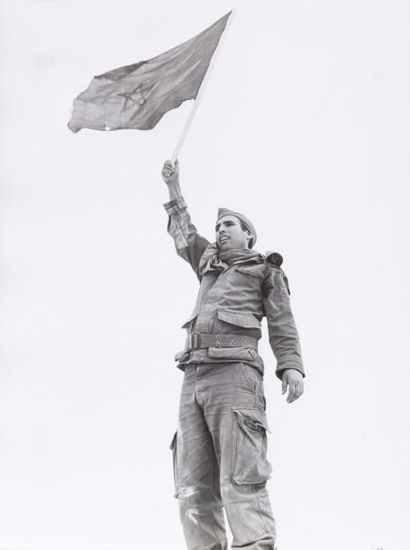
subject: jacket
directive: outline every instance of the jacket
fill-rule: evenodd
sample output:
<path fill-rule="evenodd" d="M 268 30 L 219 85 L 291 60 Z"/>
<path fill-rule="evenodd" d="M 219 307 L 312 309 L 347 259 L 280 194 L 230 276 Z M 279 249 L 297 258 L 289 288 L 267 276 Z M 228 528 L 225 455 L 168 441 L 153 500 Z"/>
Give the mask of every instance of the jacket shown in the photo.
<path fill-rule="evenodd" d="M 192 341 L 192 334 L 235 335 L 249 338 L 252 342 L 261 339 L 261 321 L 266 315 L 270 344 L 277 361 L 276 374 L 281 379 L 284 370 L 292 368 L 304 373 L 299 337 L 290 304 L 287 280 L 280 266 L 259 254 L 254 258 L 234 263 L 222 271 L 203 270 L 207 257 L 216 252 L 216 246 L 199 234 L 192 222 L 184 199 L 180 197 L 163 205 L 168 215 L 168 232 L 173 238 L 178 255 L 190 263 L 200 282 L 198 297 L 192 314 L 182 326 L 187 332 L 187 342 Z M 263 361 L 254 345 L 242 345 L 234 347 L 212 346 L 200 349 L 190 349 L 188 344 L 184 350 L 175 356 L 182 371 L 189 363 L 243 362 L 258 368 L 262 375 L 264 371 Z"/>

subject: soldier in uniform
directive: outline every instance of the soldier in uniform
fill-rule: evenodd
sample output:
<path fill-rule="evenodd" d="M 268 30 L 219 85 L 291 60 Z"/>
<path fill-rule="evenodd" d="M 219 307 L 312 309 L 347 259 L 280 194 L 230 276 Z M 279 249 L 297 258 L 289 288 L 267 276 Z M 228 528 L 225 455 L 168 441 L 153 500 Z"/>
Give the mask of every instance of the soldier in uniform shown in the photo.
<path fill-rule="evenodd" d="M 180 190 L 178 162 L 165 161 L 161 174 L 169 189 L 169 201 L 164 206 L 169 217 L 168 232 L 174 240 L 177 253 L 191 265 L 200 283 L 198 298 L 193 313 L 183 326 L 187 332 L 185 349 L 176 356 L 179 367 L 185 372 L 180 399 L 178 428 L 172 440 L 175 488 L 185 539 L 189 550 L 227 550 L 223 506 L 233 535 L 232 547 L 250 550 L 274 550 L 275 526 L 266 485 L 272 468 L 267 458 L 267 431 L 266 404 L 263 385 L 264 366 L 258 351 L 258 341 L 261 336 L 261 320 L 266 315 L 270 343 L 277 362 L 276 374 L 282 380 L 282 393 L 286 393 L 289 404 L 299 398 L 303 392 L 304 374 L 298 335 L 290 305 L 287 280 L 281 268 L 282 258 L 277 252 L 264 256 L 253 249 L 257 238 L 254 226 L 243 214 L 226 209 L 219 209 L 215 229 L 215 242 L 211 243 L 198 233 L 192 222 Z"/>

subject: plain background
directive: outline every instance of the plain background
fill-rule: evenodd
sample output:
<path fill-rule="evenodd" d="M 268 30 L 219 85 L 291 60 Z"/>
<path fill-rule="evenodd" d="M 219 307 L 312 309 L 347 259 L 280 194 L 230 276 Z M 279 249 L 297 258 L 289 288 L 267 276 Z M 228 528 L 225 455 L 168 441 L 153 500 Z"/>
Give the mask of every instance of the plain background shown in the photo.
<path fill-rule="evenodd" d="M 407 0 L 281 1 L 192 2 L 187 1 L 2 0 L 0 4 L 0 117 L 1 230 L 0 235 L 0 550 L 87 550 L 130 549 L 181 550 L 184 545 L 173 488 L 169 444 L 175 428 L 182 373 L 174 367 L 173 355 L 183 347 L 184 332 L 179 328 L 192 309 L 197 288 L 195 276 L 176 254 L 166 231 L 167 190 L 160 177 L 162 162 L 170 157 L 191 105 L 169 112 L 153 131 L 81 132 L 75 135 L 67 129 L 73 99 L 87 87 L 93 75 L 157 55 L 193 36 L 235 6 L 236 13 L 180 159 L 182 188 L 198 229 L 211 240 L 218 206 L 241 210 L 257 225 L 259 251 L 275 250 L 283 253 L 308 376 L 304 397 L 287 406 L 274 373 L 275 363 L 266 339 L 262 348 L 266 366 L 265 387 L 271 433 L 269 454 L 275 470 L 269 488 L 278 525 L 279 550 L 403 550 L 410 547 L 409 520 L 409 266 L 410 8 Z"/>

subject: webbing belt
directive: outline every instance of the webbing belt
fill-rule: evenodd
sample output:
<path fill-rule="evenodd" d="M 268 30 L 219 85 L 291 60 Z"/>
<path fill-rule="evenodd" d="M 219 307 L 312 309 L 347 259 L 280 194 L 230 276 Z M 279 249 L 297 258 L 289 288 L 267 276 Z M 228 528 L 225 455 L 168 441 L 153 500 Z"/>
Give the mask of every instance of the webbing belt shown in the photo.
<path fill-rule="evenodd" d="M 249 336 L 239 335 L 217 334 L 192 333 L 187 337 L 186 344 L 186 350 L 194 349 L 214 347 L 251 347 L 257 349 L 257 339 Z"/>

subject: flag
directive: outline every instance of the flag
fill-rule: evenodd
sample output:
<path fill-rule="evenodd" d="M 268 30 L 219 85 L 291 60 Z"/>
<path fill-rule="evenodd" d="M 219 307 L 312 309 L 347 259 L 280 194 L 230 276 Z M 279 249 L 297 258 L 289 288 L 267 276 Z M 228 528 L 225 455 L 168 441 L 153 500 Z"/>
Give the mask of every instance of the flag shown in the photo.
<path fill-rule="evenodd" d="M 231 13 L 229 12 L 215 23 L 188 41 L 151 59 L 115 69 L 94 77 L 88 88 L 74 100 L 72 116 L 68 126 L 74 133 L 83 128 L 102 130 L 131 129 L 149 130 L 153 128 L 167 111 L 179 107 L 184 100 L 195 99 L 211 60 Z"/>

